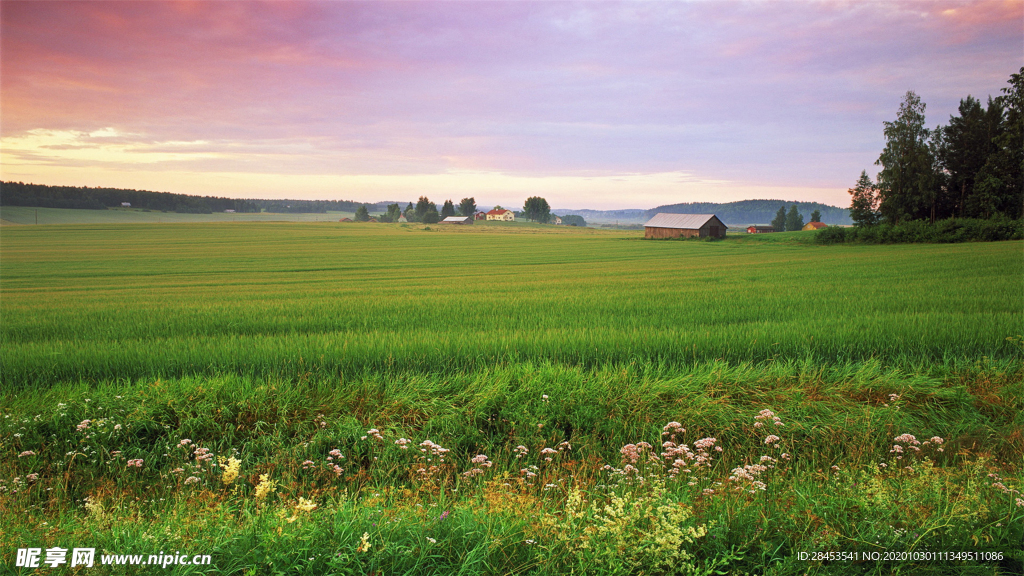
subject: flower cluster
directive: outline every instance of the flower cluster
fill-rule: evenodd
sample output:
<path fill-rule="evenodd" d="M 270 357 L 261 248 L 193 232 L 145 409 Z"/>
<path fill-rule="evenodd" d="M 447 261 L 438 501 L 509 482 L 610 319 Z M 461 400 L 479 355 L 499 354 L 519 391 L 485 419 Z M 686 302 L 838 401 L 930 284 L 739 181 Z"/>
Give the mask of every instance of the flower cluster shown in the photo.
<path fill-rule="evenodd" d="M 418 458 L 419 464 L 415 471 L 418 476 L 422 479 L 431 479 L 441 472 L 442 467 L 450 450 L 428 439 L 419 444 L 421 454 Z"/>
<path fill-rule="evenodd" d="M 483 468 L 489 468 L 493 466 L 493 464 L 486 455 L 481 454 L 476 456 L 471 459 L 471 463 L 477 466 L 468 471 L 463 473 L 463 475 L 469 478 L 485 474 Z"/>

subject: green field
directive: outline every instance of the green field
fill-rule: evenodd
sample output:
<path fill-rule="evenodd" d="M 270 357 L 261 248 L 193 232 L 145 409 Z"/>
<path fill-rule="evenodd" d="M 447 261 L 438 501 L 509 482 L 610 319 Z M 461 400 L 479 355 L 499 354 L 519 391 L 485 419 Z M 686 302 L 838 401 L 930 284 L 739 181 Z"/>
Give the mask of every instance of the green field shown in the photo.
<path fill-rule="evenodd" d="M 0 413 L 0 549 L 71 544 L 76 537 L 124 555 L 174 550 L 213 554 L 216 574 L 685 573 L 689 567 L 726 573 L 1012 573 L 1024 566 L 1020 472 L 1024 459 L 1024 242 L 936 245 L 816 246 L 811 233 L 731 236 L 723 241 L 645 241 L 642 232 L 560 228 L 524 224 L 459 227 L 298 222 L 4 226 L 0 231 Z M 800 552 L 921 552 L 982 551 L 990 560 L 915 558 L 842 562 L 801 560 Z M 715 437 L 705 460 L 662 454 L 663 426 L 682 422 L 679 444 Z M 241 477 L 225 479 L 226 462 L 196 460 L 197 446 L 240 461 Z M 649 442 L 654 458 L 630 459 L 638 442 Z M 450 449 L 426 462 L 426 439 Z M 146 568 L 107 568 L 95 573 L 144 573 Z M 756 417 L 763 409 L 778 415 L 784 426 Z M 181 566 L 152 573 L 207 573 Z"/>

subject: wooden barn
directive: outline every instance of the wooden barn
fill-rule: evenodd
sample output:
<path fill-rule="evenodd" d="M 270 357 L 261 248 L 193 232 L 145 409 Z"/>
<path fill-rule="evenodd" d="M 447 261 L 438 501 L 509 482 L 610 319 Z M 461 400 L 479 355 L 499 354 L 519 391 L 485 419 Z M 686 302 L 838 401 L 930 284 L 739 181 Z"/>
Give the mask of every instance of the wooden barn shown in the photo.
<path fill-rule="evenodd" d="M 689 237 L 704 237 L 725 238 L 727 227 L 714 214 L 682 214 L 658 213 L 645 224 L 645 238 L 651 239 Z"/>
<path fill-rule="evenodd" d="M 754 225 L 747 228 L 747 232 L 752 234 L 759 233 L 771 233 L 776 231 L 773 226 Z"/>
<path fill-rule="evenodd" d="M 827 225 L 821 222 L 810 222 L 804 226 L 801 230 L 818 230 L 827 227 Z"/>
<path fill-rule="evenodd" d="M 446 224 L 450 224 L 465 225 L 473 223 L 473 217 L 449 216 L 440 222 Z"/>

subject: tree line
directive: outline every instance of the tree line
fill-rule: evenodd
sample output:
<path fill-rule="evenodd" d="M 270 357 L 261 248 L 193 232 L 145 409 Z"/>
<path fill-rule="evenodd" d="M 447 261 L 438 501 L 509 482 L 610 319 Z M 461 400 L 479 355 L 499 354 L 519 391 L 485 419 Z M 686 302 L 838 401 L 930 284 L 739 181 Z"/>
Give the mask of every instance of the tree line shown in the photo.
<path fill-rule="evenodd" d="M 231 210 L 241 213 L 271 212 L 278 213 L 325 213 L 329 211 L 351 212 L 364 204 L 346 200 L 283 200 L 237 199 L 126 189 L 78 186 L 52 186 L 19 182 L 0 182 L 0 206 L 16 206 L 102 210 L 119 207 L 128 202 L 132 208 L 157 211 L 185 213 L 210 213 Z M 375 208 L 383 203 L 371 205 Z"/>
<path fill-rule="evenodd" d="M 1024 210 L 1024 66 L 1019 73 L 1012 74 L 1000 97 L 989 97 L 986 106 L 970 95 L 960 101 L 957 115 L 951 115 L 948 125 L 929 130 L 925 126 L 925 104 L 913 90 L 906 92 L 894 122 L 884 122 L 885 147 L 876 162 L 881 168 L 874 182 L 864 170 L 855 186 L 849 190 L 851 197 L 850 215 L 856 227 L 868 227 L 880 224 L 897 225 L 911 221 L 927 221 L 932 224 L 950 218 L 988 219 L 1001 218 L 1020 219 Z"/>
<path fill-rule="evenodd" d="M 782 200 L 744 200 L 727 203 L 687 203 L 662 206 L 647 211 L 646 216 L 649 219 L 659 212 L 672 213 L 715 214 L 724 222 L 731 224 L 772 223 L 773 214 L 777 217 L 776 208 L 781 204 L 792 204 Z M 831 224 L 847 224 L 851 223 L 848 209 L 831 206 L 815 202 L 793 202 L 799 213 L 806 214 L 817 212 L 821 221 Z M 786 230 L 776 226 L 777 231 Z"/>
<path fill-rule="evenodd" d="M 803 215 L 798 212 L 798 207 L 794 203 L 787 212 L 785 206 L 781 206 L 771 224 L 775 231 L 779 232 L 788 231 L 797 231 L 802 230 L 805 225 Z M 811 214 L 810 222 L 821 222 L 821 210 L 815 209 Z"/>

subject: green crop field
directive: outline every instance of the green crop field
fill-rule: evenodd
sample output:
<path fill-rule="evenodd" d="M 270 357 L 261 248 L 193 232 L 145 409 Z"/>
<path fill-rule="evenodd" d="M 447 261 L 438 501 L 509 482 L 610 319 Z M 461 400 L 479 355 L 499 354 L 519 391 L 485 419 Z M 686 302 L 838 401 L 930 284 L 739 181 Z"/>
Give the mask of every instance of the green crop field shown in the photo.
<path fill-rule="evenodd" d="M 3 226 L 0 235 L 0 550 L 86 543 L 113 554 L 211 554 L 212 564 L 199 566 L 105 566 L 94 573 L 347 574 L 668 574 L 715 571 L 738 574 L 950 573 L 1011 574 L 1023 569 L 1024 507 L 1020 477 L 1024 456 L 1024 242 L 814 246 L 811 233 L 731 236 L 723 241 L 645 241 L 641 232 L 492 224 L 461 227 L 323 222 L 227 222 L 209 223 Z"/>

